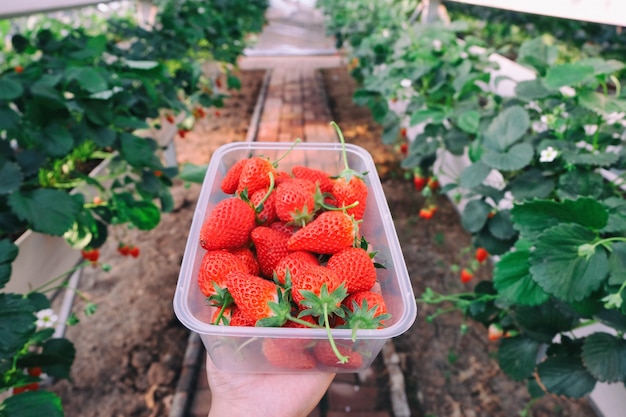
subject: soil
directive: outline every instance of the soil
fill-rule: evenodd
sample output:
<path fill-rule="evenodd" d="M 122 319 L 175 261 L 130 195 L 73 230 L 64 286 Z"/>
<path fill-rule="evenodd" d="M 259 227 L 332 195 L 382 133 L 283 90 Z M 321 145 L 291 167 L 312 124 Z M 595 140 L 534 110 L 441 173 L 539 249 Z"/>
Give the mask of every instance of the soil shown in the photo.
<path fill-rule="evenodd" d="M 51 389 L 61 396 L 67 417 L 145 417 L 167 416 L 179 374 L 188 334 L 175 317 L 172 308 L 172 300 L 184 247 L 200 185 L 187 186 L 177 182 L 172 189 L 176 202 L 175 211 L 164 215 L 158 227 L 148 232 L 118 231 L 122 240 L 140 246 L 141 254 L 137 259 L 121 257 L 116 251 L 117 244 L 112 238 L 102 250 L 102 260 L 113 265 L 113 270 L 108 273 L 88 268 L 81 279 L 80 290 L 85 298 L 98 304 L 98 311 L 91 318 L 80 315 L 81 323 L 68 329 L 67 337 L 74 342 L 77 351 L 70 381 L 59 381 Z M 517 415 L 530 401 L 525 386 L 513 382 L 500 371 L 494 356 L 495 346 L 487 341 L 486 330 L 480 325 L 467 321 L 459 314 L 447 314 L 428 324 L 424 319 L 436 310 L 420 304 L 418 318 L 410 330 L 394 339 L 395 349 L 401 358 L 412 415 L 419 417 L 507 417 Z M 428 287 L 440 292 L 459 291 L 465 289 L 449 266 L 470 261 L 464 249 L 471 245 L 470 237 L 461 227 L 458 214 L 447 198 L 440 196 L 435 199 L 439 209 L 432 221 L 424 221 L 416 215 L 426 201 L 402 176 L 395 151 L 381 143 L 381 128 L 372 119 L 368 111 L 353 104 L 354 83 L 344 68 L 322 70 L 333 118 L 341 127 L 346 139 L 367 149 L 377 164 L 415 291 L 417 297 Z M 176 138 L 178 162 L 207 163 L 213 151 L 223 143 L 244 140 L 265 71 L 242 71 L 242 88 L 226 101 L 219 117 L 211 114 L 183 139 Z M 532 416 L 596 417 L 587 400 L 574 401 L 546 396 L 532 406 Z M 387 410 L 393 415 L 387 396 L 381 399 L 379 410 Z M 77 298 L 76 308 L 79 312 L 87 301 Z M 489 276 L 488 267 L 484 267 L 477 276 Z M 384 372 L 377 357 L 375 372 Z M 469 328 L 464 335 L 460 330 L 464 322 Z M 381 392 L 388 392 L 388 387 L 381 387 Z"/>

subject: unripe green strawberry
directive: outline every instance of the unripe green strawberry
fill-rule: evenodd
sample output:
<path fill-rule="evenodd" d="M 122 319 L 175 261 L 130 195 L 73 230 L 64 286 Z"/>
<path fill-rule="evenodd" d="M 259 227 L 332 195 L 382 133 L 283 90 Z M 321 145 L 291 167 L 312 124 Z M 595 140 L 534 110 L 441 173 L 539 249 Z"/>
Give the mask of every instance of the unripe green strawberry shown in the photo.
<path fill-rule="evenodd" d="M 353 246 L 357 239 L 358 235 L 358 226 L 354 219 L 341 211 L 328 211 L 320 214 L 310 223 L 295 233 L 288 241 L 288 248 L 292 251 L 302 250 L 322 254 L 333 254 L 343 249 Z"/>
<path fill-rule="evenodd" d="M 200 266 L 198 270 L 198 283 L 200 291 L 207 297 L 215 295 L 217 291 L 215 285 L 221 288 L 226 288 L 226 277 L 229 272 L 237 271 L 238 272 L 248 272 L 248 268 L 244 261 L 235 255 L 224 250 L 206 251 L 202 258 Z"/>
<path fill-rule="evenodd" d="M 257 226 L 251 233 L 251 238 L 255 248 L 257 261 L 258 261 L 262 275 L 267 278 L 272 278 L 274 269 L 277 263 L 283 258 L 291 252 L 287 247 L 287 243 L 290 237 L 281 232 L 265 226 Z"/>
<path fill-rule="evenodd" d="M 368 252 L 364 249 L 360 247 L 351 247 L 342 250 L 331 256 L 327 263 L 327 267 L 336 272 L 338 276 L 342 277 L 345 281 L 346 289 L 349 294 L 360 291 L 369 290 L 374 286 L 377 277 L 376 272 L 376 268 Z"/>
<path fill-rule="evenodd" d="M 250 237 L 250 233 L 256 225 L 256 214 L 254 209 L 247 203 L 236 197 L 232 197 L 219 201 L 206 218 L 200 230 L 200 245 L 206 250 L 229 249 L 233 249 L 245 246 L 249 241 Z"/>

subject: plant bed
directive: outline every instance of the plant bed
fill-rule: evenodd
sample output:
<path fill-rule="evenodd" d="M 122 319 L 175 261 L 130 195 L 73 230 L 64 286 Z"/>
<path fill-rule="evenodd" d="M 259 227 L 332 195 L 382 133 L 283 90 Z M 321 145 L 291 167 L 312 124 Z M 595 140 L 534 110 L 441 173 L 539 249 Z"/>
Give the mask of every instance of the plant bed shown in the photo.
<path fill-rule="evenodd" d="M 49 388 L 61 397 L 66 417 L 115 416 L 163 416 L 167 414 L 176 386 L 189 333 L 174 317 L 172 302 L 184 246 L 200 186 L 195 184 L 190 187 L 178 181 L 172 188 L 176 209 L 164 215 L 158 227 L 148 232 L 128 231 L 123 237 L 125 242 L 132 243 L 141 249 L 138 258 L 120 256 L 113 238 L 101 248 L 101 261 L 115 266 L 108 274 L 99 269 L 86 268 L 78 290 L 87 300 L 77 298 L 75 310 L 81 312 L 87 302 L 97 303 L 98 307 L 96 314 L 88 318 L 79 315 L 81 323 L 67 330 L 66 337 L 74 343 L 77 355 L 71 373 L 71 380 L 58 382 Z M 242 71 L 239 75 L 242 86 L 240 91 L 233 91 L 220 110 L 225 117 L 206 116 L 188 136 L 175 138 L 179 163 L 208 163 L 212 150 L 225 141 L 233 142 L 244 140 L 264 77 L 265 71 Z M 198 149 L 203 149 L 204 160 L 197 159 Z"/>
<path fill-rule="evenodd" d="M 530 398 L 525 384 L 513 382 L 501 371 L 495 358 L 496 344 L 489 342 L 487 328 L 456 313 L 440 316 L 430 324 L 425 319 L 436 313 L 436 306 L 420 306 L 417 321 L 409 331 L 393 340 L 397 351 L 403 360 L 403 369 L 413 415 L 470 415 L 494 417 L 516 415 L 529 404 Z M 381 145 L 381 128 L 353 103 L 354 82 L 345 68 L 322 70 L 333 118 L 341 126 L 347 141 L 363 146 L 371 152 L 379 168 L 384 188 L 416 294 L 422 294 L 427 287 L 444 294 L 473 290 L 472 283 L 491 275 L 490 267 L 483 263 L 469 284 L 461 283 L 459 273 L 451 270 L 450 265 L 461 267 L 473 261 L 473 254 L 468 251 L 471 246 L 471 236 L 463 229 L 457 210 L 447 198 L 438 195 L 435 201 L 438 208 L 431 222 L 421 218 L 417 215 L 426 202 L 425 198 L 415 190 L 412 183 L 402 178 L 394 160 L 394 150 Z M 586 400 L 569 400 L 546 396 L 533 403 L 531 416 L 574 416 L 589 417 L 597 415 Z"/>

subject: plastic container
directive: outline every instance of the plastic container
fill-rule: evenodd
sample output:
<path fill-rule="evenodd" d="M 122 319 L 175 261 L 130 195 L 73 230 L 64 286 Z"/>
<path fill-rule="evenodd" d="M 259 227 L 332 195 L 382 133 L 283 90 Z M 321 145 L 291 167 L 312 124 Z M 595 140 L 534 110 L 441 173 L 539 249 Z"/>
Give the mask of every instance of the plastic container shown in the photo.
<path fill-rule="evenodd" d="M 369 190 L 366 210 L 361 228 L 361 233 L 377 253 L 375 260 L 387 268 L 378 270 L 378 279 L 391 319 L 386 320 L 386 328 L 356 331 L 356 341 L 352 342 L 351 329 L 332 329 L 332 337 L 339 345 L 347 345 L 361 354 L 362 362 L 351 360 L 345 365 L 329 366 L 317 364 L 315 368 L 296 370 L 273 365 L 266 360 L 262 351 L 264 343 L 273 343 L 265 339 L 276 339 L 282 346 L 286 346 L 292 341 L 311 347 L 317 343 L 328 341 L 325 329 L 249 327 L 235 327 L 209 324 L 215 308 L 208 305 L 197 284 L 197 272 L 205 250 L 199 245 L 199 232 L 206 216 L 219 201 L 228 197 L 220 188 L 221 181 L 228 169 L 238 160 L 255 155 L 263 155 L 274 160 L 285 153 L 294 143 L 237 142 L 221 146 L 214 154 L 208 167 L 192 222 L 186 246 L 174 299 L 174 308 L 176 316 L 188 329 L 199 334 L 207 351 L 218 369 L 235 372 L 309 372 L 313 371 L 342 372 L 357 372 L 370 366 L 387 340 L 403 333 L 414 323 L 417 313 L 416 302 L 394 225 L 374 163 L 369 153 L 360 147 L 348 144 L 346 148 L 349 167 L 359 172 L 368 172 L 365 177 Z M 293 165 L 304 165 L 323 170 L 333 175 L 341 172 L 344 168 L 340 143 L 299 143 L 279 164 L 279 169 L 289 171 Z"/>

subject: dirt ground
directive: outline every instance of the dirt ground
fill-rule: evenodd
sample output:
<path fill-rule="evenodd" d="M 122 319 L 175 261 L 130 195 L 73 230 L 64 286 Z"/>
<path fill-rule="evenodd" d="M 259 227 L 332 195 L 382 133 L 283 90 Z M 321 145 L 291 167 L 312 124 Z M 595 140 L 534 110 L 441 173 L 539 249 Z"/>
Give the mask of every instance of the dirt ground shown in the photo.
<path fill-rule="evenodd" d="M 128 233 L 125 239 L 141 248 L 140 258 L 124 258 L 117 254 L 115 241 L 102 250 L 103 261 L 113 265 L 113 270 L 106 274 L 98 270 L 86 270 L 79 288 L 86 297 L 99 305 L 97 313 L 68 330 L 67 337 L 75 343 L 77 354 L 70 381 L 61 381 L 51 388 L 62 397 L 66 417 L 167 417 L 189 333 L 175 318 L 172 308 L 172 300 L 184 247 L 200 186 L 177 184 L 173 190 L 176 200 L 176 211 L 163 216 L 162 222 L 155 230 L 142 234 Z M 411 329 L 394 340 L 396 349 L 402 359 L 408 395 L 413 415 L 419 417 L 507 417 L 519 415 L 529 400 L 525 387 L 509 380 L 499 369 L 493 355 L 495 347 L 487 341 L 486 329 L 468 321 L 469 331 L 461 336 L 460 327 L 464 320 L 459 314 L 442 316 L 430 324 L 423 319 L 435 309 L 420 305 L 418 318 Z M 347 141 L 363 146 L 372 154 L 378 166 L 415 292 L 419 296 L 427 286 L 441 292 L 463 290 L 458 278 L 448 267 L 468 260 L 461 254 L 471 241 L 460 225 L 458 214 L 446 198 L 438 197 L 439 210 L 432 221 L 418 219 L 417 213 L 425 200 L 413 190 L 411 183 L 401 178 L 394 153 L 380 142 L 380 127 L 375 124 L 367 110 L 356 107 L 352 102 L 354 84 L 345 69 L 322 70 L 334 120 L 340 125 Z M 264 71 L 244 71 L 241 75 L 243 90 L 233 93 L 218 117 L 210 116 L 184 139 L 176 139 L 179 162 L 206 163 L 215 149 L 221 144 L 244 139 L 264 75 Z M 555 398 L 543 398 L 533 405 L 531 416 L 591 417 L 596 416 L 586 400 L 572 401 Z M 381 407 L 391 407 L 387 399 L 381 398 Z M 78 300 L 77 310 L 85 304 Z"/>

